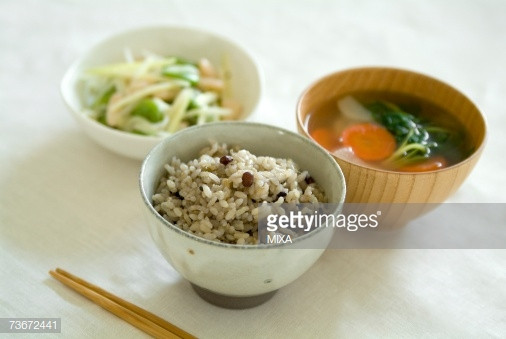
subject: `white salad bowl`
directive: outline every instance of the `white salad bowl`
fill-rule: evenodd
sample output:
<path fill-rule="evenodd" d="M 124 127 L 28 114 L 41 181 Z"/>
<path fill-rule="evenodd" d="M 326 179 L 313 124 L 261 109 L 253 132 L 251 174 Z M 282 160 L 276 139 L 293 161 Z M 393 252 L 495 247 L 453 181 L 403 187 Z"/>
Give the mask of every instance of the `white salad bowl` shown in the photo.
<path fill-rule="evenodd" d="M 263 155 L 291 159 L 303 170 L 307 170 L 325 192 L 329 202 L 337 204 L 336 213 L 340 211 L 345 197 L 345 181 L 339 165 L 325 150 L 308 139 L 297 134 L 280 128 L 263 124 L 246 122 L 219 122 L 211 124 L 191 127 L 166 138 L 151 151 L 143 163 L 140 175 L 140 192 L 145 205 L 144 211 L 151 235 L 159 250 L 170 264 L 186 279 L 190 282 L 198 294 L 206 300 L 221 306 L 236 308 L 252 307 L 269 299 L 276 290 L 295 280 L 310 268 L 324 251 L 333 233 L 333 228 L 322 227 L 294 240 L 293 244 L 276 244 L 238 245 L 213 242 L 184 231 L 166 220 L 153 208 L 152 197 L 164 172 L 164 165 L 176 156 L 185 162 L 198 157 L 198 152 L 212 140 L 232 146 L 238 145 L 256 155 Z"/>
<path fill-rule="evenodd" d="M 125 61 L 125 51 L 129 50 L 132 56 L 137 57 L 147 51 L 164 56 L 176 56 L 191 60 L 206 58 L 215 65 L 219 65 L 226 55 L 230 72 L 231 97 L 241 105 L 242 111 L 240 119 L 246 119 L 254 112 L 261 98 L 263 78 L 260 68 L 249 53 L 235 42 L 213 33 L 193 28 L 174 26 L 158 26 L 133 29 L 112 36 L 97 44 L 72 64 L 63 77 L 61 84 L 61 95 L 76 120 L 88 136 L 102 146 L 109 150 L 124 156 L 141 160 L 145 158 L 150 149 L 164 138 L 160 137 L 138 135 L 114 129 L 100 123 L 85 114 L 82 73 L 90 68 Z"/>

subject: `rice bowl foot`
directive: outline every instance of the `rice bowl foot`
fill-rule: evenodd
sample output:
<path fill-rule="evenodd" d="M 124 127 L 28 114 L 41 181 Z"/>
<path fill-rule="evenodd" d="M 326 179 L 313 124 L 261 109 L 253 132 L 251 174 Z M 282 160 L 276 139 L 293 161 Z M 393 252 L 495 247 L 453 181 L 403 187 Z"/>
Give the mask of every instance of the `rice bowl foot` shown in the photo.
<path fill-rule="evenodd" d="M 260 305 L 266 302 L 271 299 L 278 290 L 271 291 L 266 293 L 253 296 L 230 296 L 217 293 L 211 291 L 194 284 L 190 283 L 195 292 L 203 299 L 208 302 L 216 306 L 229 309 L 246 309 L 255 307 Z"/>

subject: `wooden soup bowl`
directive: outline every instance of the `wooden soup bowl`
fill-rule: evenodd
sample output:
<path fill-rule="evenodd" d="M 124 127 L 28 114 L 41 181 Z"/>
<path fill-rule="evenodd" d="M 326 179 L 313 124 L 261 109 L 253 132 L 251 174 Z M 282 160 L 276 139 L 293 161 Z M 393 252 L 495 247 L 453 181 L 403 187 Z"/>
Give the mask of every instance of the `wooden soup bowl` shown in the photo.
<path fill-rule="evenodd" d="M 350 162 L 334 155 L 344 174 L 347 186 L 346 203 L 441 203 L 458 189 L 476 164 L 483 150 L 486 133 L 485 119 L 479 110 L 467 97 L 453 87 L 429 76 L 401 69 L 378 67 L 365 67 L 340 71 L 326 76 L 311 84 L 300 96 L 296 109 L 298 132 L 311 139 L 305 124 L 308 115 L 322 104 L 356 92 L 372 91 L 391 92 L 411 96 L 437 105 L 455 117 L 466 129 L 470 138 L 470 143 L 474 150 L 467 158 L 452 166 L 429 172 L 404 172 L 384 170 Z"/>

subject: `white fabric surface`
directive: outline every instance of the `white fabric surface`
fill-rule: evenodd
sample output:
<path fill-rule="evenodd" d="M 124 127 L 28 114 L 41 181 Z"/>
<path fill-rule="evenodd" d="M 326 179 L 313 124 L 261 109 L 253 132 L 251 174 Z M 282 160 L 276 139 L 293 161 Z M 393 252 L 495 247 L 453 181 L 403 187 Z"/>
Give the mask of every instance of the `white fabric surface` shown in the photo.
<path fill-rule="evenodd" d="M 489 122 L 488 144 L 477 167 L 451 201 L 460 202 L 506 202 L 504 177 L 506 140 L 505 94 L 506 90 L 506 2 L 501 0 L 385 1 L 265 1 L 79 1 L 75 0 L 27 1 L 4 0 L 0 2 L 0 206 L 0 317 L 62 317 L 63 337 L 140 337 L 144 334 L 50 278 L 46 271 L 59 266 L 163 317 L 198 336 L 211 338 L 266 337 L 456 337 L 506 337 L 506 250 L 328 250 L 309 272 L 282 290 L 268 303 L 253 309 L 238 311 L 221 309 L 203 302 L 157 252 L 144 223 L 137 183 L 140 163 L 117 156 L 98 147 L 82 133 L 64 106 L 57 89 L 66 67 L 92 44 L 113 33 L 134 26 L 164 23 L 192 25 L 218 32 L 244 44 L 255 56 L 265 70 L 265 95 L 254 120 L 295 129 L 295 102 L 306 85 L 328 72 L 360 65 L 385 65 L 407 68 L 430 74 L 459 88 L 481 108 Z"/>

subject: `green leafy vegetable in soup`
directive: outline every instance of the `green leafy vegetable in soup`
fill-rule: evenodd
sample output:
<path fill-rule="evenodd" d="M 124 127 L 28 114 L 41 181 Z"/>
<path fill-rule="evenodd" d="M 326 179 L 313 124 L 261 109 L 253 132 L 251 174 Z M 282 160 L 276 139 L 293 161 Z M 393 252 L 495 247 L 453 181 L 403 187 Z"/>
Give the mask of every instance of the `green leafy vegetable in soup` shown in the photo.
<path fill-rule="evenodd" d="M 420 118 L 406 112 L 396 105 L 392 103 L 383 101 L 376 101 L 365 106 L 372 114 L 374 120 L 385 127 L 395 138 L 398 146 L 397 150 L 385 161 L 395 163 L 396 167 L 406 165 L 425 160 L 435 153 L 445 142 L 449 142 L 453 133 L 448 129 L 441 127 L 432 126 L 430 122 L 424 121 Z"/>

